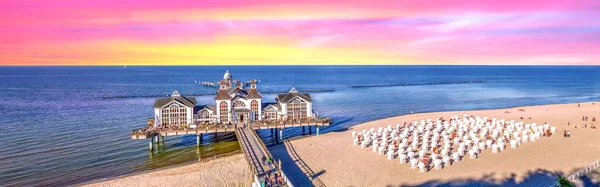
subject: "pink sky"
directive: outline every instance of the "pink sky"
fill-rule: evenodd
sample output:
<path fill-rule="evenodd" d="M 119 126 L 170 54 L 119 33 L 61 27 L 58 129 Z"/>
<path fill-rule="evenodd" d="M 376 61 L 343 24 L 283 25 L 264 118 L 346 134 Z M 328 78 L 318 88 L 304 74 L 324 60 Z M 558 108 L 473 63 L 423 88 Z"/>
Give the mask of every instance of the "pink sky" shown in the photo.
<path fill-rule="evenodd" d="M 4 65 L 218 65 L 241 64 L 582 64 L 600 64 L 600 1 L 557 1 L 553 0 L 511 1 L 427 1 L 423 0 L 393 1 L 336 1 L 314 0 L 295 1 L 277 0 L 227 1 L 220 0 L 168 1 L 141 0 L 129 1 L 108 0 L 104 1 L 78 0 L 46 1 L 39 0 L 25 1 L 5 0 L 0 2 L 0 63 Z"/>

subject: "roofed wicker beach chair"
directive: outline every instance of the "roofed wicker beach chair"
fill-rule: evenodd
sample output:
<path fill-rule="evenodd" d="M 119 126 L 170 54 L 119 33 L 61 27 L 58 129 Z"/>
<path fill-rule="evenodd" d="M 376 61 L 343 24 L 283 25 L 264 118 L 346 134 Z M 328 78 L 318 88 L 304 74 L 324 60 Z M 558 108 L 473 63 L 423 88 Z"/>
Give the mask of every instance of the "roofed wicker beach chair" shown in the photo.
<path fill-rule="evenodd" d="M 401 164 L 406 164 L 407 162 L 407 155 L 399 152 L 399 160 Z"/>
<path fill-rule="evenodd" d="M 418 164 L 419 170 L 422 174 L 423 173 L 427 172 L 427 168 L 426 168 L 424 163 L 423 162 L 419 162 Z"/>
<path fill-rule="evenodd" d="M 418 160 L 416 159 L 411 159 L 410 161 L 411 167 L 412 169 L 416 169 L 418 166 L 417 167 L 418 163 Z"/>
<path fill-rule="evenodd" d="M 459 162 L 461 160 L 461 156 L 457 153 L 459 152 L 455 152 L 452 154 L 452 158 L 454 162 Z"/>

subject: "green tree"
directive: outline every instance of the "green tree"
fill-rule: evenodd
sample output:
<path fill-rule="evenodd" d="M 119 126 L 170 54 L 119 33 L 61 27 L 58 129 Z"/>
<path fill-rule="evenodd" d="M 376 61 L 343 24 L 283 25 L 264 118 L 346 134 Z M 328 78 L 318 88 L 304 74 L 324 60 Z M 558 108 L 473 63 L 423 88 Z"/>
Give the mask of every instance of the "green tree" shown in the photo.
<path fill-rule="evenodd" d="M 560 186 L 561 187 L 575 187 L 575 185 L 570 181 L 569 180 L 558 173 L 556 173 L 558 182 L 559 182 Z"/>

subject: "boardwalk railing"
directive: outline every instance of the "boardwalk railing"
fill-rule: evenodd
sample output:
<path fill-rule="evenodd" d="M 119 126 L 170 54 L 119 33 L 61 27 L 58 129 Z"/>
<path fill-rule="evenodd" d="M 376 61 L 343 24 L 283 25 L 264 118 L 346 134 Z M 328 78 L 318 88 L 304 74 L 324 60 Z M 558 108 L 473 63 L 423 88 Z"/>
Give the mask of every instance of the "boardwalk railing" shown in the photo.
<path fill-rule="evenodd" d="M 249 153 L 243 148 L 246 147 L 247 143 L 247 142 L 242 136 L 239 131 L 235 131 L 236 137 L 238 137 L 238 140 L 242 147 L 242 149 L 241 149 L 244 154 L 250 169 L 251 173 L 256 177 L 256 173 L 257 171 L 253 164 L 252 160 L 249 156 Z"/>
<path fill-rule="evenodd" d="M 583 176 L 584 176 L 592 171 L 599 168 L 600 166 L 600 160 L 597 160 L 588 166 L 582 169 L 567 177 L 567 179 L 571 181 L 572 182 L 574 182 Z"/>
<path fill-rule="evenodd" d="M 273 159 L 274 158 L 270 152 L 268 150 L 263 142 L 258 135 L 255 130 L 251 130 L 256 139 L 258 140 L 260 148 L 268 157 Z M 280 167 L 281 162 L 280 160 L 275 164 L 274 165 L 276 170 L 279 171 L 280 171 L 281 175 L 285 182 L 287 186 L 291 187 L 295 187 L 293 185 L 287 176 Z"/>

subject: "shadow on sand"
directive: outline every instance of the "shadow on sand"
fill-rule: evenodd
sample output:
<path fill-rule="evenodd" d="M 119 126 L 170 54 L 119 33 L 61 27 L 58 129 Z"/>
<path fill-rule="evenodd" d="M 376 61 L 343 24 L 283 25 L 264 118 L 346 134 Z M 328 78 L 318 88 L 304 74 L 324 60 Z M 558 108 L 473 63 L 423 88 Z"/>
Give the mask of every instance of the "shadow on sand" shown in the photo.
<path fill-rule="evenodd" d="M 393 185 L 386 185 L 390 187 L 398 186 L 407 187 L 422 187 L 426 186 L 447 187 L 454 187 L 458 186 L 467 187 L 476 187 L 499 186 L 524 187 L 549 187 L 554 186 L 553 183 L 557 178 L 556 173 L 566 177 L 568 175 L 582 168 L 579 168 L 572 171 L 568 174 L 541 169 L 530 171 L 528 171 L 523 180 L 517 182 L 515 178 L 516 174 L 513 173 L 508 177 L 500 179 L 494 176 L 497 174 L 493 172 L 485 174 L 481 179 L 458 179 L 442 181 L 438 180 L 431 180 L 420 184 L 412 185 L 405 184 Z M 600 186 L 600 172 L 596 170 L 583 177 L 576 182 L 577 186 Z"/>
<path fill-rule="evenodd" d="M 286 140 L 281 144 L 273 145 L 270 150 L 273 156 L 277 159 L 281 160 L 283 169 L 285 173 L 294 186 L 309 186 L 311 187 L 320 184 L 320 180 L 315 179 L 327 171 L 323 170 L 316 172 L 313 171 L 296 152 L 293 146 L 289 141 L 290 140 Z"/>

